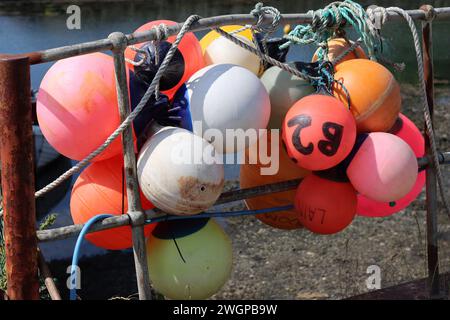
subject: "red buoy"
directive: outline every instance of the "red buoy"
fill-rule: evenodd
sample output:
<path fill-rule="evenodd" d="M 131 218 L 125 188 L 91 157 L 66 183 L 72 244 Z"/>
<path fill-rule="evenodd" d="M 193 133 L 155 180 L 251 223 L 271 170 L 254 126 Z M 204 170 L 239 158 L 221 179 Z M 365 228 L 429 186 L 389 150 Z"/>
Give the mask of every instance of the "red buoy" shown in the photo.
<path fill-rule="evenodd" d="M 331 234 L 339 232 L 348 226 L 353 220 L 356 213 L 357 195 L 355 190 L 350 183 L 337 182 L 321 178 L 313 174 L 304 177 L 297 190 L 295 202 L 295 206 L 298 213 L 298 217 L 302 225 L 309 230 L 315 233 L 322 234 Z"/>
<path fill-rule="evenodd" d="M 355 141 L 356 135 L 356 124 L 352 115 L 342 102 L 331 96 L 315 94 L 303 98 L 295 103 L 289 110 L 284 119 L 282 137 L 285 144 L 289 157 L 303 168 L 310 170 L 324 170 L 333 167 L 343 160 L 351 151 Z"/>
<path fill-rule="evenodd" d="M 71 215 L 74 223 L 79 224 L 85 223 L 91 218 L 96 215 L 105 213 L 109 214 L 118 215 L 126 213 L 127 209 L 127 200 L 126 189 L 123 172 L 123 157 L 120 155 L 109 159 L 93 163 L 83 170 L 73 186 L 70 204 Z M 128 248 L 132 246 L 132 235 L 130 226 L 125 226 L 92 233 L 86 235 L 86 239 L 90 242 L 99 247 L 111 250 L 119 250 Z M 141 193 L 141 205 L 144 210 L 152 209 L 154 207 Z M 145 236 L 148 236 L 154 228 L 156 224 L 149 224 L 144 227 Z"/>
<path fill-rule="evenodd" d="M 184 83 L 196 72 L 205 66 L 204 60 L 200 43 L 192 32 L 188 32 L 183 38 L 179 44 L 175 53 L 165 73 L 161 79 L 160 84 L 161 92 L 172 98 L 180 86 Z M 128 64 L 129 68 L 133 70 L 138 76 L 142 75 L 147 85 L 151 82 L 160 64 L 170 48 L 171 44 L 175 41 L 176 36 L 172 36 L 165 40 L 154 43 L 142 43 L 134 46 L 145 51 L 147 56 L 144 65 L 138 67 Z M 135 32 L 140 32 L 147 31 L 161 24 L 172 26 L 177 24 L 177 22 L 166 20 L 155 20 L 147 23 L 138 28 Z M 129 47 L 125 51 L 125 57 L 134 61 L 138 61 L 145 57 Z M 159 57 L 159 62 L 155 64 L 155 50 L 157 50 Z"/>

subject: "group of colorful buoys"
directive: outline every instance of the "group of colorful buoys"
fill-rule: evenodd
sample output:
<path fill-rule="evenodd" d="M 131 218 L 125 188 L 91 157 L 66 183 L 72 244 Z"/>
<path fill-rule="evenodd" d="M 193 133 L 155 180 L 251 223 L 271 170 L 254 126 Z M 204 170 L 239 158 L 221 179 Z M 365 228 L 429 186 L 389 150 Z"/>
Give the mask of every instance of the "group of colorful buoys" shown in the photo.
<path fill-rule="evenodd" d="M 180 125 L 162 127 L 152 122 L 154 115 L 144 109 L 133 122 L 133 138 L 135 142 L 142 209 L 147 210 L 156 207 L 173 215 L 194 215 L 209 209 L 221 194 L 224 183 L 224 168 L 220 161 L 205 162 L 205 149 L 213 158 L 242 151 L 248 161 L 250 148 L 266 146 L 269 156 L 273 151 L 270 146 L 279 145 L 279 170 L 274 174 L 261 174 L 266 165 L 262 159 L 241 165 L 240 184 L 244 188 L 299 178 L 303 179 L 298 189 L 247 199 L 246 206 L 252 210 L 295 204 L 295 209 L 255 216 L 262 222 L 275 228 L 288 229 L 306 228 L 320 234 L 336 233 L 349 225 L 357 214 L 368 216 L 385 216 L 405 208 L 421 192 L 425 177 L 418 170 L 416 157 L 424 155 L 424 142 L 420 132 L 409 119 L 399 113 L 401 102 L 399 87 L 391 73 L 379 63 L 367 59 L 362 49 L 358 47 L 335 66 L 334 96 L 319 93 L 307 82 L 275 66 L 264 69 L 259 57 L 212 31 L 200 41 L 190 32 L 183 38 L 160 84 L 160 90 L 170 106 L 183 109 Z M 81 160 L 102 144 L 120 124 L 112 56 L 100 53 L 94 53 L 57 61 L 49 70 L 42 81 L 37 99 L 37 115 L 42 132 L 51 145 L 62 154 L 74 160 Z M 156 289 L 169 298 L 182 299 L 199 299 L 209 297 L 220 289 L 230 274 L 232 261 L 231 242 L 220 226 L 212 219 L 185 219 L 148 224 L 145 228 L 150 277 Z M 127 212 L 127 200 L 121 142 L 119 137 L 98 156 L 80 174 L 73 187 L 70 205 L 73 223 L 84 223 L 94 216 L 104 213 L 119 215 Z M 144 43 L 125 51 L 132 110 L 138 104 L 175 38 L 171 37 L 166 41 Z M 112 250 L 128 248 L 132 245 L 131 228 L 127 226 L 88 234 L 87 239 L 95 245 Z M 282 129 L 282 135 L 270 133 L 257 135 L 236 146 L 233 141 L 216 137 L 226 137 L 226 129 L 249 130 L 247 129 Z M 350 44 L 340 39 L 332 39 L 329 44 L 328 56 L 333 59 Z M 254 47 L 253 36 L 248 29 L 235 34 L 239 39 Z M 161 20 L 144 24 L 137 31 L 148 30 L 162 23 L 172 25 L 176 22 Z M 224 31 L 239 31 L 240 26 L 225 26 Z M 218 133 L 214 138 L 205 136 L 204 129 Z M 196 122 L 202 123 L 200 128 L 191 125 Z"/>
<path fill-rule="evenodd" d="M 306 228 L 315 233 L 328 234 L 339 232 L 349 225 L 357 214 L 370 217 L 388 216 L 405 208 L 417 197 L 424 185 L 424 173 L 418 173 L 417 157 L 424 156 L 424 140 L 419 130 L 407 117 L 400 113 L 401 102 L 400 89 L 393 75 L 384 66 L 367 58 L 359 46 L 354 51 L 347 55 L 335 65 L 333 96 L 325 93 L 313 94 L 304 81 L 276 67 L 269 68 L 261 78 L 269 93 L 272 106 L 277 105 L 277 111 L 272 113 L 270 122 L 274 128 L 282 128 L 282 137 L 285 149 L 292 163 L 306 170 L 296 193 L 287 198 L 278 197 L 279 201 L 269 203 L 280 206 L 295 202 L 295 210 L 270 215 L 271 224 L 283 229 Z M 343 39 L 331 39 L 328 44 L 328 58 L 332 61 L 352 44 Z M 241 186 L 246 186 L 250 170 L 249 166 L 242 166 L 241 171 Z M 278 181 L 276 176 L 261 176 L 257 177 L 261 185 Z M 246 206 L 254 209 L 258 206 L 249 199 Z M 298 174 L 291 170 L 290 179 L 299 178 Z M 269 200 L 269 196 L 260 198 L 259 204 Z M 285 173 L 280 170 L 280 176 L 287 181 Z M 312 60 L 317 60 L 317 51 Z M 278 199 L 275 193 L 271 199 Z M 269 219 L 266 213 L 263 221 Z"/>

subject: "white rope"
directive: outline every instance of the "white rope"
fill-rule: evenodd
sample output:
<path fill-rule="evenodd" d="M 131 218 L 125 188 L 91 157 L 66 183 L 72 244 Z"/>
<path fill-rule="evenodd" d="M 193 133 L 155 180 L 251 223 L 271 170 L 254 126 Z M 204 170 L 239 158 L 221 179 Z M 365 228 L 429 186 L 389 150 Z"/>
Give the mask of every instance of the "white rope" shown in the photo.
<path fill-rule="evenodd" d="M 308 76 L 310 75 L 305 74 L 294 68 L 285 63 L 283 63 L 269 56 L 262 52 L 258 49 L 253 47 L 237 38 L 229 33 L 219 28 L 211 28 L 224 37 L 236 44 L 253 53 L 263 60 L 284 70 L 298 77 L 307 81 L 318 79 L 319 78 Z"/>
<path fill-rule="evenodd" d="M 145 55 L 139 61 L 135 61 L 131 59 L 125 58 L 125 61 L 130 64 L 134 66 L 140 66 L 145 62 L 148 57 L 148 55 L 146 51 L 136 47 L 137 46 L 129 46 L 130 49 L 140 54 L 141 54 Z"/>
<path fill-rule="evenodd" d="M 357 47 L 359 47 L 362 42 L 362 39 L 360 38 L 352 44 L 345 50 L 332 61 L 332 63 L 334 66 L 338 64 L 342 59 L 350 53 L 354 51 Z"/>

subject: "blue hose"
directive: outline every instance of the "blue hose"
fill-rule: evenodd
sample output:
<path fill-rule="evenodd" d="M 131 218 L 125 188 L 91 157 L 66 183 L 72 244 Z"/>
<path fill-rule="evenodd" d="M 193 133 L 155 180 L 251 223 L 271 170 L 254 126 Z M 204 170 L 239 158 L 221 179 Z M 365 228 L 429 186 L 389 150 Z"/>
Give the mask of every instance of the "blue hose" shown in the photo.
<path fill-rule="evenodd" d="M 93 217 L 84 225 L 77 239 L 74 250 L 72 260 L 70 276 L 70 284 L 71 282 L 70 291 L 70 300 L 76 300 L 77 297 L 76 292 L 76 283 L 77 279 L 78 263 L 80 248 L 83 242 L 85 236 L 89 229 L 93 224 L 99 220 L 102 220 L 109 217 L 111 217 L 114 215 L 106 214 L 101 214 Z"/>
<path fill-rule="evenodd" d="M 295 206 L 291 205 L 282 206 L 255 210 L 244 210 L 224 212 L 204 212 L 200 214 L 189 216 L 166 215 L 145 221 L 148 223 L 154 223 L 162 221 L 189 219 L 196 219 L 210 217 L 227 217 L 245 215 L 251 215 L 268 213 L 286 210 L 290 210 Z M 87 222 L 83 227 L 77 239 L 73 255 L 70 276 L 70 300 L 76 300 L 77 297 L 76 292 L 76 286 L 79 252 L 85 236 L 92 224 L 93 224 L 99 220 L 114 216 L 109 214 L 101 214 L 95 216 L 89 220 Z"/>

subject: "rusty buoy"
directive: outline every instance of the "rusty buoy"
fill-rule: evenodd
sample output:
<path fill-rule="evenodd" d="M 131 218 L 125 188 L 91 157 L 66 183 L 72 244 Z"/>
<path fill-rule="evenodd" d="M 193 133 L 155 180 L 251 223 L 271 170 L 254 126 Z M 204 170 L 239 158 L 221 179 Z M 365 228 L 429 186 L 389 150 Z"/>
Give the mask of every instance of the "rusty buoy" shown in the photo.
<path fill-rule="evenodd" d="M 138 180 L 143 193 L 156 207 L 168 213 L 180 215 L 189 215 L 199 213 L 213 205 L 221 193 L 224 182 L 224 168 L 212 145 L 202 138 L 185 129 L 170 127 L 165 127 L 154 134 L 143 146 L 139 154 L 137 165 Z"/>

